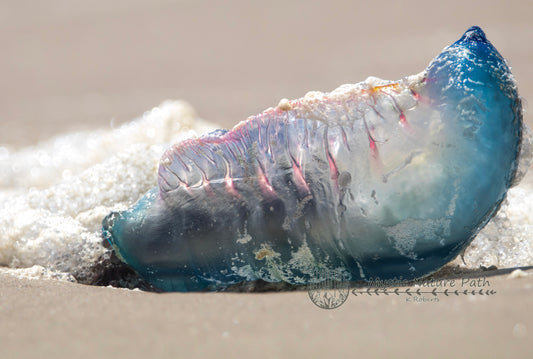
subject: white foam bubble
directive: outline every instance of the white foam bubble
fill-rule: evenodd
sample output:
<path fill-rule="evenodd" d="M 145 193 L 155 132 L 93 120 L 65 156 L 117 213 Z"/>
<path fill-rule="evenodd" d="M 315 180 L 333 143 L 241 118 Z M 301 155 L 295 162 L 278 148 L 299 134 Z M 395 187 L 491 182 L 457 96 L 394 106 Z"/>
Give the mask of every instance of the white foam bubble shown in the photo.
<path fill-rule="evenodd" d="M 166 102 L 146 113 L 140 118 L 115 129 L 64 135 L 39 145 L 13 152 L 1 150 L 0 231 L 0 266 L 15 268 L 28 268 L 38 265 L 50 271 L 68 273 L 82 281 L 86 278 L 91 267 L 105 251 L 102 245 L 101 230 L 102 219 L 112 211 L 125 209 L 156 184 L 156 172 L 159 159 L 164 150 L 171 144 L 192 136 L 210 131 L 215 127 L 197 118 L 191 107 L 185 102 Z M 27 269 L 20 272 L 22 276 L 27 275 Z"/>
<path fill-rule="evenodd" d="M 471 268 L 488 267 L 495 266 L 499 268 L 507 268 L 533 265 L 533 188 L 530 175 L 521 184 L 509 190 L 507 197 L 500 210 L 497 214 L 478 235 L 464 253 L 464 265 Z"/>

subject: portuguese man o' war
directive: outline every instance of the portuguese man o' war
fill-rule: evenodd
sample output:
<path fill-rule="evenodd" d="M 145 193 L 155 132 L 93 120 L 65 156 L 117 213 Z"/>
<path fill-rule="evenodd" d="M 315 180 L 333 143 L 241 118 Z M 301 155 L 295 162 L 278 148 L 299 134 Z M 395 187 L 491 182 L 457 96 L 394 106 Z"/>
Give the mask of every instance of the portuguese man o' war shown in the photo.
<path fill-rule="evenodd" d="M 230 131 L 219 130 L 197 139 L 184 141 L 168 149 L 160 161 L 157 185 L 128 210 L 110 214 L 104 219 L 103 234 L 120 258 L 153 285 L 167 291 L 216 290 L 235 283 L 260 279 L 270 282 L 301 284 L 317 283 L 325 280 L 416 279 L 433 273 L 458 255 L 497 211 L 516 175 L 522 135 L 522 107 L 513 76 L 505 61 L 479 27 L 470 27 L 458 41 L 443 50 L 422 73 L 392 82 L 373 77 L 354 85 L 343 85 L 329 93 L 311 92 L 297 100 L 282 100 L 276 108 L 271 108 L 242 122 Z"/>

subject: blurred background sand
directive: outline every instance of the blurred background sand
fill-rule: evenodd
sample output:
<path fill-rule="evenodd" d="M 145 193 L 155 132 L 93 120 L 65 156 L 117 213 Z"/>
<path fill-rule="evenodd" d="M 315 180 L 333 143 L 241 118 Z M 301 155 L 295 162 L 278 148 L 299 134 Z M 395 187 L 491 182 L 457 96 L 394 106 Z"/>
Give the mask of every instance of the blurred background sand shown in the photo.
<path fill-rule="evenodd" d="M 443 48 L 458 39 L 470 25 L 480 25 L 501 53 L 509 60 L 523 98 L 533 98 L 533 48 L 531 44 L 533 3 L 524 1 L 399 1 L 392 3 L 364 1 L 245 1 L 95 0 L 88 2 L 59 0 L 46 1 L 0 1 L 0 146 L 19 147 L 29 145 L 66 131 L 101 128 L 128 121 L 168 98 L 189 100 L 202 118 L 230 127 L 249 116 L 278 103 L 279 99 L 300 97 L 310 90 L 330 91 L 341 84 L 358 82 L 371 75 L 393 80 L 422 71 Z M 278 358 L 346 355 L 388 357 L 424 356 L 431 357 L 529 357 L 533 318 L 529 308 L 533 291 L 532 277 L 512 280 L 502 276 L 494 281 L 498 296 L 452 298 L 436 303 L 409 304 L 393 298 L 349 298 L 345 306 L 333 311 L 320 310 L 309 301 L 305 292 L 243 295 L 215 294 L 153 294 L 56 282 L 21 280 L 2 275 L 0 279 L 0 346 L 3 357 L 136 357 L 253 356 Z"/>
<path fill-rule="evenodd" d="M 203 118 L 227 128 L 266 108 L 277 104 L 280 99 L 301 97 L 309 90 L 329 91 L 344 83 L 360 82 L 370 75 L 393 80 L 422 71 L 434 56 L 456 39 L 471 25 L 480 25 L 498 49 L 510 62 L 522 96 L 533 98 L 533 48 L 531 44 L 533 1 L 400 1 L 387 3 L 367 1 L 230 1 L 154 0 L 81 1 L 55 0 L 45 1 L 0 1 L 0 143 L 18 146 L 27 145 L 65 131 L 109 126 L 112 120 L 116 123 L 128 121 L 168 98 L 188 100 Z"/>

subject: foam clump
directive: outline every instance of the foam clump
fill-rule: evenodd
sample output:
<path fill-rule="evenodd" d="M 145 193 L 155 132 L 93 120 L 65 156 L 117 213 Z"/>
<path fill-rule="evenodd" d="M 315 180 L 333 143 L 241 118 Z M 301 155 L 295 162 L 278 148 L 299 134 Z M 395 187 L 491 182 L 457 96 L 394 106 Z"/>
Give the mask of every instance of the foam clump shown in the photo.
<path fill-rule="evenodd" d="M 111 156 L 134 144 L 155 144 L 172 143 L 182 138 L 183 134 L 194 129 L 202 131 L 210 127 L 203 122 L 199 122 L 191 106 L 183 101 L 167 101 L 147 112 L 140 118 L 110 130 L 104 129 L 92 131 L 77 132 L 59 136 L 33 146 L 15 150 L 5 146 L 0 146 L 0 188 L 4 191 L 8 189 L 15 190 L 21 187 L 28 187 L 45 188 L 53 184 L 76 177 L 80 173 L 93 165 L 104 161 Z"/>
<path fill-rule="evenodd" d="M 520 185 L 509 190 L 505 201 L 496 215 L 477 236 L 464 253 L 463 257 L 465 266 L 469 268 L 489 267 L 494 266 L 498 268 L 509 268 L 533 265 L 533 240 L 532 236 L 533 230 L 533 186 L 529 177 Z"/>
<path fill-rule="evenodd" d="M 37 279 L 44 280 L 58 280 L 72 282 L 76 282 L 75 278 L 71 274 L 57 271 L 50 270 L 42 266 L 38 265 L 33 266 L 28 268 L 20 268 L 16 269 L 10 268 L 0 267 L 0 274 L 4 274 L 11 275 L 21 278 L 33 280 Z"/>
<path fill-rule="evenodd" d="M 102 218 L 109 212 L 126 208 L 155 184 L 157 167 L 160 156 L 169 144 L 213 129 L 212 125 L 197 118 L 192 108 L 184 102 L 168 101 L 146 113 L 140 118 L 115 129 L 64 135 L 42 144 L 17 151 L 1 159 L 0 167 L 4 169 L 19 168 L 16 172 L 1 172 L 0 209 L 0 265 L 14 269 L 40 266 L 51 272 L 69 274 L 81 282 L 90 282 L 93 265 L 109 251 L 102 246 L 101 227 Z M 45 155 L 50 160 L 41 164 L 37 159 Z M 20 271 L 20 276 L 27 276 L 28 269 Z M 57 274 L 57 279 L 66 279 Z M 66 171 L 73 175 L 64 176 Z M 36 168 L 32 175 L 32 165 Z"/>

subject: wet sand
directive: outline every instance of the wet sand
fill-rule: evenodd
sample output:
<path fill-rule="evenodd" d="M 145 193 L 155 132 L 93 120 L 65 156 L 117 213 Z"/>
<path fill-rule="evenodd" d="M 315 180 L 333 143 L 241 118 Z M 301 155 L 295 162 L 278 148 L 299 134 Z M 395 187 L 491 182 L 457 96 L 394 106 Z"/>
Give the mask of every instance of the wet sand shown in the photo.
<path fill-rule="evenodd" d="M 469 290 L 490 289 L 497 292 L 491 295 L 436 296 L 424 295 L 425 303 L 405 295 L 350 295 L 341 307 L 330 310 L 320 309 L 311 302 L 307 292 L 241 294 L 233 293 L 174 293 L 158 294 L 103 287 L 92 287 L 58 281 L 22 280 L 0 274 L 0 341 L 4 357 L 91 358 L 124 358 L 239 357 L 276 358 L 359 357 L 391 358 L 420 357 L 443 358 L 455 357 L 474 358 L 525 358 L 530 356 L 533 315 L 530 308 L 533 291 L 533 274 L 525 278 L 511 279 L 506 276 L 478 277 L 474 280 L 480 287 L 471 287 L 471 279 L 463 286 Z M 461 288 L 461 279 L 457 279 L 456 286 Z"/>
<path fill-rule="evenodd" d="M 22 147 L 67 131 L 105 127 L 128 121 L 168 98 L 185 99 L 195 107 L 201 117 L 227 128 L 285 98 L 297 98 L 312 90 L 328 91 L 343 83 L 358 82 L 371 75 L 393 80 L 423 70 L 431 59 L 472 25 L 482 26 L 491 41 L 509 61 L 524 99 L 533 99 L 533 48 L 531 43 L 533 4 L 521 1 L 450 1 L 432 5 L 427 2 L 408 1 L 385 7 L 382 3 L 363 1 L 275 1 L 266 3 L 245 1 L 216 2 L 196 1 L 130 1 L 75 3 L 65 0 L 39 5 L 4 0 L 0 5 L 0 42 L 4 51 L 0 59 L 0 146 Z M 439 302 L 407 302 L 405 296 L 350 296 L 344 305 L 334 310 L 321 310 L 311 303 L 306 292 L 246 294 L 201 293 L 191 294 L 157 294 L 52 281 L 19 279 L 0 274 L 0 342 L 3 357 L 149 357 L 319 357 L 343 355 L 377 357 L 529 357 L 533 330 L 533 315 L 529 307 L 533 292 L 533 276 L 511 279 L 503 273 L 489 278 L 491 287 L 498 293 L 490 296 L 469 295 L 440 298 Z M 531 126 L 532 118 L 526 111 L 525 119 Z"/>

